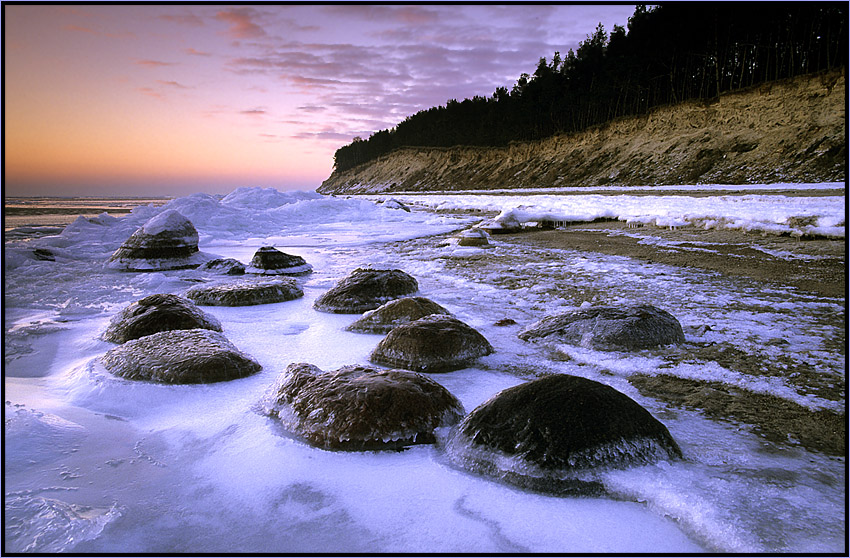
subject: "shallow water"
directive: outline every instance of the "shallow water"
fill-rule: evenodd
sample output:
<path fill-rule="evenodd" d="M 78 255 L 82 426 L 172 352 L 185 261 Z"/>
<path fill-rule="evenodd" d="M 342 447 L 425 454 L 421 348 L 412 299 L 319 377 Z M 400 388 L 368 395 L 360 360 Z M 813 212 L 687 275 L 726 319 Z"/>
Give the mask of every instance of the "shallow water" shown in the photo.
<path fill-rule="evenodd" d="M 306 295 L 294 301 L 242 308 L 203 307 L 222 322 L 226 337 L 264 366 L 259 374 L 235 381 L 202 386 L 166 386 L 120 380 L 102 371 L 95 360 L 113 345 L 98 339 L 112 315 L 131 302 L 154 292 L 182 292 L 207 277 L 193 270 L 135 274 L 101 271 L 97 262 L 105 247 L 78 248 L 85 258 L 23 263 L 5 276 L 4 325 L 6 406 L 5 489 L 7 550 L 97 552 L 559 552 L 845 552 L 845 459 L 808 451 L 796 443 L 770 443 L 743 424 L 716 420 L 643 396 L 627 381 L 630 374 L 667 370 L 664 350 L 630 355 L 524 343 L 515 337 L 520 328 L 551 312 L 593 303 L 649 302 L 674 313 L 685 326 L 711 323 L 711 332 L 688 341 L 713 341 L 755 350 L 780 335 L 789 342 L 784 357 L 817 364 L 817 382 L 839 386 L 821 391 L 786 377 L 769 379 L 696 361 L 672 371 L 763 389 L 814 408 L 844 407 L 842 384 L 845 356 L 828 342 L 842 335 L 826 316 L 844 310 L 844 302 L 793 291 L 763 291 L 756 283 L 713 273 L 644 264 L 626 258 L 565 251 L 551 252 L 499 243 L 491 250 L 440 246 L 440 239 L 463 222 L 408 223 L 392 214 L 382 221 L 365 219 L 342 243 L 322 243 L 342 227 L 269 230 L 253 239 L 201 229 L 202 250 L 245 262 L 273 236 L 276 248 L 304 257 L 316 271 L 298 280 Z M 354 268 L 364 264 L 394 265 L 417 277 L 422 293 L 483 333 L 497 350 L 470 368 L 431 376 L 459 398 L 468 412 L 499 391 L 547 372 L 575 374 L 607 383 L 641 403 L 670 429 L 687 459 L 603 474 L 606 498 L 564 498 L 526 492 L 453 468 L 443 454 L 442 446 L 417 446 L 402 452 L 328 452 L 305 445 L 255 410 L 258 400 L 290 362 L 310 362 L 325 370 L 365 362 L 381 336 L 343 331 L 357 316 L 316 313 L 311 302 Z M 408 239 L 414 226 L 429 229 L 435 236 Z M 518 325 L 495 327 L 501 318 L 512 318 Z"/>

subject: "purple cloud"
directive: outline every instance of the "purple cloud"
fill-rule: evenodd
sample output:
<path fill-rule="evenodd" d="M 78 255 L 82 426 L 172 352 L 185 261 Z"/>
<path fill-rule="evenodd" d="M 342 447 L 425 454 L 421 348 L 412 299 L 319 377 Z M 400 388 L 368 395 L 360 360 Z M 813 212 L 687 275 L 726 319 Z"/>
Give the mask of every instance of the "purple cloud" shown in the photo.
<path fill-rule="evenodd" d="M 170 14 L 158 16 L 163 20 L 183 25 L 199 27 L 204 25 L 203 19 L 196 15 L 192 14 L 183 14 L 179 15 Z"/>

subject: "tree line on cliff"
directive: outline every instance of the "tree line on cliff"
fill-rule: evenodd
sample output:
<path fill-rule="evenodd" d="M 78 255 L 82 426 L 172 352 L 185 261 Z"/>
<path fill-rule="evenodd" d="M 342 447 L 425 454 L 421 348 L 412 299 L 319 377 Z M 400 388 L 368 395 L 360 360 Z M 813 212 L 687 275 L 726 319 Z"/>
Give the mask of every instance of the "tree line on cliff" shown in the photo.
<path fill-rule="evenodd" d="M 390 129 L 378 131 L 365 140 L 359 138 L 335 151 L 335 170 L 342 172 L 404 146 L 450 147 L 457 145 L 482 146 L 504 146 L 513 141 L 537 140 L 557 134 L 575 132 L 621 117 L 643 114 L 656 107 L 696 99 L 714 99 L 720 94 L 768 82 L 846 65 L 848 49 L 847 4 L 842 2 L 694 2 L 676 2 L 649 9 L 639 4 L 626 27 L 615 25 L 609 36 L 601 24 L 574 50 L 563 56 L 556 51 L 550 62 L 541 57 L 533 75 L 523 73 L 511 89 L 499 86 L 491 97 L 477 96 L 420 111 Z"/>

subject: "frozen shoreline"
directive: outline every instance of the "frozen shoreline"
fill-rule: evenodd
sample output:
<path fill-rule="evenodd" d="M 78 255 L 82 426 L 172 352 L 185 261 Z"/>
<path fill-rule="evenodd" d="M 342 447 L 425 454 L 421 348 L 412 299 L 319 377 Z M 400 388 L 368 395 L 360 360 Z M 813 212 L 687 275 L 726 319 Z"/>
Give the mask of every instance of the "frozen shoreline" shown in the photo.
<path fill-rule="evenodd" d="M 842 382 L 846 354 L 842 331 L 832 320 L 846 310 L 845 301 L 776 286 L 767 289 L 752 279 L 598 253 L 509 243 L 494 236 L 491 250 L 439 245 L 441 239 L 481 218 L 385 209 L 369 201 L 286 195 L 267 190 L 245 189 L 233 193 L 228 203 L 201 194 L 172 201 L 200 229 L 202 250 L 247 262 L 258 247 L 269 243 L 310 261 L 316 272 L 299 280 L 305 291 L 304 299 L 249 308 L 204 307 L 222 322 L 228 339 L 264 364 L 264 371 L 246 379 L 205 386 L 161 386 L 101 376 L 89 364 L 113 345 L 97 339 L 111 316 L 127 304 L 153 292 L 182 292 L 204 277 L 194 270 L 137 274 L 102 271 L 100 264 L 138 225 L 163 209 L 140 207 L 126 219 L 74 223 L 59 237 L 7 244 L 4 309 L 6 406 L 7 440 L 42 439 L 46 444 L 19 445 L 12 472 L 6 470 L 7 541 L 26 543 L 38 510 L 64 510 L 50 526 L 57 537 L 42 540 L 40 551 L 135 552 L 841 552 L 844 542 L 844 457 L 808 450 L 797 441 L 766 439 L 744 422 L 707 417 L 704 413 L 645 395 L 630 382 L 637 373 L 669 373 L 723 383 L 731 389 L 755 389 L 815 410 L 844 408 Z M 340 453 L 314 449 L 286 435 L 252 409 L 264 390 L 290 362 L 309 362 L 325 369 L 364 362 L 380 337 L 343 331 L 358 316 L 314 312 L 311 302 L 353 268 L 361 264 L 396 265 L 418 278 L 422 292 L 483 333 L 497 350 L 470 369 L 432 376 L 461 400 L 467 412 L 498 391 L 545 373 L 575 374 L 607 383 L 645 406 L 668 427 L 686 453 L 687 461 L 611 472 L 605 486 L 616 498 L 559 498 L 524 492 L 453 469 L 442 459 L 440 446 L 423 446 L 403 452 Z M 651 302 L 672 312 L 688 327 L 711 325 L 709 332 L 687 334 L 692 354 L 660 351 L 631 355 L 528 344 L 516 339 L 516 328 L 493 325 L 503 317 L 525 324 L 551 312 L 590 304 L 638 302 Z M 25 251 L 37 245 L 54 251 L 56 262 L 32 260 Z M 748 354 L 768 371 L 738 367 Z M 699 348 L 712 343 L 734 359 Z"/>

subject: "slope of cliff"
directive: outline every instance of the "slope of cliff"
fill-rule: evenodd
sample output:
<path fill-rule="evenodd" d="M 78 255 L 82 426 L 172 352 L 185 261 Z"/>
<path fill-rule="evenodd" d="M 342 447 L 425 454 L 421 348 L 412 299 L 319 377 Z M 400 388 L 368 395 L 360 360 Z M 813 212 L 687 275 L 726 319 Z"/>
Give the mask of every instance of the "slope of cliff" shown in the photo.
<path fill-rule="evenodd" d="M 343 172 L 334 172 L 316 191 L 327 194 L 541 187 L 688 184 L 729 184 L 844 181 L 846 176 L 846 104 L 845 73 L 843 69 L 766 84 L 722 96 L 710 102 L 692 101 L 657 109 L 646 115 L 616 120 L 578 133 L 500 147 L 404 148 Z"/>

